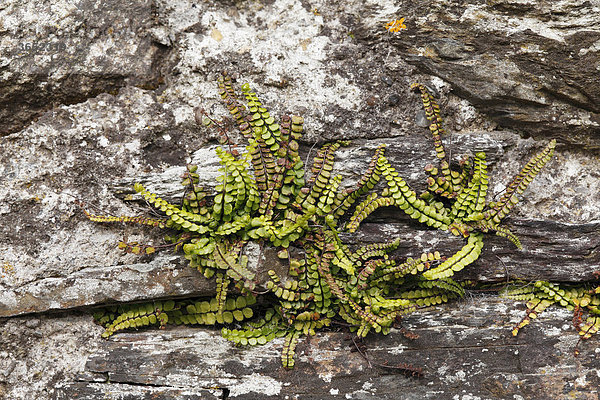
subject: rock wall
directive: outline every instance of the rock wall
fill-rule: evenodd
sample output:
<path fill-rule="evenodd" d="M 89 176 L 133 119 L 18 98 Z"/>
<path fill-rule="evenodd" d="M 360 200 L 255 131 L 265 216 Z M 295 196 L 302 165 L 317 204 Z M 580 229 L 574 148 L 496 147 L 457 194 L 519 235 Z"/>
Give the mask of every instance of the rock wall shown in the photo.
<path fill-rule="evenodd" d="M 323 332 L 299 345 L 295 371 L 280 369 L 279 342 L 252 349 L 233 348 L 213 329 L 172 328 L 119 334 L 107 342 L 100 339 L 101 328 L 93 324 L 89 310 L 101 304 L 187 296 L 209 296 L 215 287 L 189 268 L 180 255 L 166 252 L 140 257 L 117 250 L 118 240 L 160 241 L 160 233 L 128 226 L 107 226 L 88 222 L 74 200 L 79 199 L 98 212 L 134 215 L 144 206 L 131 197 L 131 183 L 138 181 L 170 200 L 180 195 L 178 178 L 187 162 L 199 163 L 203 181 L 210 185 L 217 173 L 215 132 L 197 125 L 193 115 L 202 108 L 217 118 L 227 115 L 214 84 L 219 71 L 228 70 L 255 88 L 275 116 L 287 111 L 304 116 L 306 133 L 301 144 L 304 156 L 329 139 L 353 139 L 352 145 L 339 151 L 336 166 L 347 181 L 357 180 L 378 143 L 387 143 L 390 162 L 416 188 L 422 187 L 423 168 L 433 156 L 419 97 L 409 92 L 410 82 L 420 81 L 436 92 L 450 136 L 446 140 L 453 157 L 482 150 L 488 153 L 492 179 L 490 197 L 499 194 L 526 159 L 552 137 L 559 141 L 553 162 L 536 178 L 509 223 L 525 244 L 522 252 L 497 236 L 486 239 L 485 255 L 463 272 L 463 278 L 496 282 L 517 278 L 580 282 L 597 281 L 600 264 L 600 195 L 599 188 L 600 106 L 600 3 L 596 1 L 437 1 L 433 2 L 351 1 L 132 1 L 123 3 L 95 0 L 33 2 L 6 0 L 0 7 L 0 60 L 0 370 L 0 396 L 9 399 L 123 399 L 276 398 L 388 398 L 417 399 L 598 398 L 598 338 L 582 344 L 579 358 L 572 354 L 578 337 L 565 310 L 552 309 L 514 339 L 509 332 L 524 311 L 523 305 L 483 295 L 406 317 L 406 326 L 421 336 L 413 342 L 396 331 L 385 337 L 367 337 L 368 362 L 343 331 Z M 358 234 L 344 238 L 349 242 L 376 242 L 400 236 L 402 254 L 415 255 L 432 248 L 458 249 L 460 241 L 416 225 L 394 212 L 373 214 Z M 377 359 L 410 363 L 424 368 L 425 377 L 417 380 L 377 366 Z M 407 28 L 392 34 L 383 25 L 402 17 Z"/>

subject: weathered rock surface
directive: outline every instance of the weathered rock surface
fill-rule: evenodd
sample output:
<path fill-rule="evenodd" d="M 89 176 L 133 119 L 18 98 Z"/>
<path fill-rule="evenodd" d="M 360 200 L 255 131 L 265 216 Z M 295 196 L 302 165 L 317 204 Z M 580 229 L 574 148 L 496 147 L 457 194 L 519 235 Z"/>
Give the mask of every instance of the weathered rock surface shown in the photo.
<path fill-rule="evenodd" d="M 106 92 L 115 93 L 124 86 L 157 87 L 162 81 L 161 72 L 167 48 L 152 37 L 154 19 L 152 1 L 143 0 L 122 3 L 91 0 L 65 1 L 42 1 L 34 3 L 18 0 L 6 0 L 0 7 L 0 43 L 3 50 L 0 60 L 0 71 L 2 75 L 0 86 L 0 135 L 18 131 L 45 112 L 63 104 L 78 103 Z"/>
<path fill-rule="evenodd" d="M 53 206 L 67 210 L 69 217 L 40 222 L 48 225 L 41 236 L 32 235 L 24 248 L 34 253 L 43 253 L 46 257 L 37 259 L 24 269 L 17 266 L 12 286 L 5 289 L 0 296 L 0 315 L 9 316 L 23 313 L 72 308 L 119 301 L 137 301 L 174 296 L 208 296 L 214 285 L 186 268 L 183 258 L 166 252 L 145 264 L 132 264 L 132 256 L 125 256 L 113 250 L 120 234 L 126 236 L 136 231 L 135 227 L 104 229 L 102 235 L 109 235 L 101 241 L 91 241 L 99 237 L 86 232 L 102 228 L 88 222 L 80 209 L 63 193 L 55 193 L 56 198 L 66 200 Z M 507 222 L 520 237 L 525 248 L 519 251 L 507 240 L 491 236 L 486 242 L 486 251 L 474 265 L 462 273 L 463 278 L 487 281 L 504 281 L 510 278 L 580 282 L 595 280 L 600 258 L 597 249 L 600 243 L 598 222 L 571 224 L 534 214 L 538 219 L 517 218 Z M 403 240 L 396 254 L 406 257 L 415 257 L 426 251 L 441 250 L 449 255 L 463 247 L 463 240 L 446 233 L 429 229 L 412 221 L 392 208 L 376 212 L 356 234 L 343 234 L 343 239 L 350 244 L 390 241 L 400 236 Z M 435 157 L 426 145 L 431 141 L 421 136 L 411 136 L 400 142 L 391 139 L 359 140 L 339 152 L 337 166 L 347 185 L 355 182 L 366 168 L 372 154 L 379 143 L 387 143 L 387 157 L 415 188 L 422 187 L 423 167 Z M 165 198 L 177 203 L 181 192 L 179 178 L 185 167 L 170 166 L 159 172 L 141 173 L 138 177 L 122 179 L 112 186 L 108 181 L 108 190 L 122 198 L 131 198 L 133 184 L 138 181 Z M 505 134 L 493 135 L 475 132 L 458 136 L 461 141 L 452 146 L 457 155 L 485 150 L 491 169 L 508 154 L 508 148 L 515 147 L 532 152 L 534 144 L 515 139 Z M 192 160 L 202 172 L 201 183 L 208 188 L 215 186 L 219 164 L 212 145 L 192 153 Z M 75 168 L 54 169 L 62 184 L 82 176 L 79 172 L 88 156 L 84 153 L 73 161 Z M 101 265 L 97 248 L 104 246 L 113 255 L 110 262 L 119 264 Z M 61 245 L 78 250 L 67 254 L 56 246 L 56 240 L 45 240 L 53 230 L 62 240 Z M 72 138 L 63 145 L 52 143 L 55 154 L 66 153 L 76 139 Z M 15 214 L 4 213 L 6 236 L 16 237 L 9 221 Z M 80 186 L 72 189 L 70 196 L 81 198 L 90 197 Z M 46 201 L 26 199 L 34 210 Z M 75 232 L 65 233 L 71 226 L 80 226 Z M 271 265 L 277 260 L 272 256 L 264 263 Z M 161 239 L 144 237 L 141 242 Z M 31 168 L 40 171 L 46 167 L 40 165 Z M 41 211 L 41 215 L 54 215 L 48 211 Z M 118 213 L 134 213 L 119 209 Z M 11 242 L 12 249 L 18 243 Z M 45 181 L 39 187 L 45 188 Z"/>
<path fill-rule="evenodd" d="M 149 229 L 89 223 L 74 200 L 82 200 L 93 213 L 136 215 L 146 208 L 131 195 L 131 185 L 138 181 L 170 200 L 180 195 L 179 177 L 186 162 L 198 163 L 208 187 L 218 172 L 214 131 L 195 125 L 194 110 L 201 107 L 218 119 L 225 115 L 214 82 L 218 72 L 227 68 L 251 83 L 275 116 L 287 111 L 305 116 L 306 134 L 300 148 L 307 159 L 323 141 L 353 138 L 351 145 L 338 151 L 336 167 L 348 183 L 357 180 L 379 142 L 388 144 L 386 156 L 417 191 L 423 188 L 423 167 L 434 158 L 419 99 L 409 91 L 410 82 L 421 81 L 437 93 L 449 135 L 445 139 L 453 160 L 465 153 L 486 150 L 491 168 L 490 197 L 497 196 L 527 159 L 552 138 L 560 140 L 554 160 L 536 179 L 508 222 L 525 244 L 522 252 L 504 239 L 489 235 L 483 257 L 462 273 L 464 278 L 499 282 L 514 278 L 585 282 L 596 280 L 600 265 L 600 185 L 599 132 L 600 5 L 597 1 L 523 2 L 518 1 L 401 3 L 383 2 L 242 2 L 138 1 L 122 3 L 85 0 L 73 3 L 58 0 L 33 3 L 11 0 L 0 5 L 0 44 L 11 51 L 0 54 L 0 162 L 0 317 L 0 341 L 0 396 L 9 399 L 51 398 L 184 399 L 237 397 L 461 399 L 550 398 L 597 398 L 597 338 L 582 344 L 578 359 L 571 354 L 577 341 L 568 312 L 554 309 L 513 339 L 509 329 L 520 319 L 524 306 L 491 298 L 461 302 L 407 317 L 405 325 L 421 335 L 413 342 L 394 332 L 388 337 L 368 336 L 366 343 L 370 360 L 410 363 L 425 368 L 426 376 L 420 381 L 368 365 L 341 332 L 322 333 L 300 345 L 296 371 L 282 371 L 279 359 L 280 342 L 253 349 L 234 349 L 213 330 L 176 328 L 119 334 L 106 343 L 98 338 L 102 329 L 92 324 L 89 309 L 99 304 L 160 298 L 209 295 L 214 288 L 170 250 L 142 258 L 120 252 L 115 244 L 122 239 L 159 243 L 162 235 Z M 348 243 L 384 241 L 399 236 L 405 238 L 397 254 L 413 256 L 431 248 L 454 252 L 463 242 L 441 232 L 424 229 L 389 209 L 374 214 L 356 234 L 343 236 Z M 394 34 L 383 29 L 386 22 L 404 17 L 407 29 Z M 19 50 L 28 43 L 65 43 L 65 49 L 42 48 Z M 267 253 L 263 264 L 275 259 Z"/>
<path fill-rule="evenodd" d="M 467 99 L 476 107 L 501 125 L 537 137 L 553 137 L 577 147 L 582 146 L 598 149 L 600 142 L 600 83 L 597 78 L 600 68 L 600 3 L 593 1 L 526 2 L 507 0 L 484 2 L 466 0 L 431 2 L 425 6 L 407 2 L 400 5 L 397 12 L 407 18 L 408 35 L 394 37 L 392 44 L 406 55 L 406 61 L 417 66 L 420 71 L 434 75 L 451 84 L 456 95 Z"/>
<path fill-rule="evenodd" d="M 366 360 L 357 350 L 349 334 L 341 332 L 326 332 L 299 343 L 296 367 L 293 371 L 281 370 L 279 357 L 282 340 L 276 340 L 264 346 L 247 349 L 233 347 L 215 331 L 182 327 L 119 334 L 109 341 L 97 340 L 102 329 L 92 324 L 90 316 L 72 315 L 46 315 L 38 319 L 10 319 L 2 322 L 3 342 L 2 354 L 3 390 L 12 399 L 27 399 L 32 392 L 51 399 L 98 399 L 109 394 L 118 399 L 221 399 L 225 398 L 372 399 L 436 399 L 444 400 L 478 398 L 487 399 L 523 398 L 532 399 L 561 398 L 592 399 L 597 398 L 599 359 L 594 343 L 581 343 L 579 358 L 572 354 L 579 338 L 568 322 L 569 313 L 564 310 L 551 310 L 514 339 L 508 332 L 521 317 L 523 307 L 513 302 L 477 295 L 464 301 L 408 316 L 402 324 L 420 337 L 408 340 L 396 329 L 387 336 L 369 336 L 364 340 Z M 384 363 L 393 366 L 401 363 L 412 364 L 423 369 L 424 377 L 420 379 L 406 376 L 396 369 L 379 366 Z"/>

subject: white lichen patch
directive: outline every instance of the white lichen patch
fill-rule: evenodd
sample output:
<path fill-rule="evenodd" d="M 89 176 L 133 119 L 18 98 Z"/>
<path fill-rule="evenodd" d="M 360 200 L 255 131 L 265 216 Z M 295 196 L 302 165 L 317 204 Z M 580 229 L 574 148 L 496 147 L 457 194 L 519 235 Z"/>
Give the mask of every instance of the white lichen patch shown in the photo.
<path fill-rule="evenodd" d="M 575 381 L 575 385 L 581 387 L 587 387 L 588 385 L 588 383 L 585 375 L 580 375 Z"/>
<path fill-rule="evenodd" d="M 395 355 L 402 354 L 408 347 L 404 345 L 400 344 L 396 346 L 393 346 L 385 347 L 384 351 L 390 354 Z M 378 348 L 373 348 L 376 349 Z"/>
<path fill-rule="evenodd" d="M 547 327 L 545 328 L 544 329 L 544 335 L 548 337 L 558 336 L 564 333 L 563 332 L 560 327 Z"/>
<path fill-rule="evenodd" d="M 561 43 L 565 42 L 566 37 L 572 35 L 581 29 L 588 29 L 592 26 L 598 26 L 598 13 L 582 13 L 578 15 L 570 10 L 570 3 L 564 1 L 550 3 L 553 12 L 557 12 L 563 8 L 565 13 L 569 15 L 569 18 L 560 18 L 544 20 L 526 14 L 522 16 L 491 11 L 487 4 L 469 5 L 460 17 L 461 22 L 467 22 L 473 24 L 475 29 L 479 31 L 488 32 L 498 31 L 509 35 L 520 33 L 529 30 L 543 37 L 554 40 Z"/>
<path fill-rule="evenodd" d="M 376 391 L 376 387 L 374 387 L 373 383 L 367 381 L 363 383 L 362 388 L 362 389 L 367 391 L 371 391 L 375 392 Z"/>
<path fill-rule="evenodd" d="M 108 146 L 110 142 L 109 141 L 106 137 L 102 135 L 103 136 L 99 136 L 97 140 L 99 146 L 103 147 L 107 147 Z"/>
<path fill-rule="evenodd" d="M 600 40 L 599 40 L 595 42 L 590 46 L 586 48 L 581 48 L 579 51 L 579 55 L 581 56 L 585 56 L 587 53 L 592 52 L 600 52 Z"/>
<path fill-rule="evenodd" d="M 25 327 L 23 321 L 18 319 L 5 322 L 2 327 L 3 337 L 21 341 L 25 355 L 15 358 L 10 353 L 0 353 L 0 366 L 9 359 L 11 368 L 10 372 L 4 379 L 6 391 L 2 393 L 8 399 L 15 400 L 46 399 L 49 393 L 54 391 L 57 380 L 74 379 L 75 375 L 84 371 L 88 355 L 96 351 L 98 346 L 102 342 L 92 339 L 98 336 L 98 327 L 92 323 L 88 316 L 71 316 L 59 318 L 38 320 L 28 324 L 31 328 Z M 19 343 L 5 343 L 4 348 L 9 347 L 19 346 Z"/>
<path fill-rule="evenodd" d="M 432 76 L 430 80 L 435 89 L 439 92 L 442 92 L 448 89 L 451 85 L 447 82 L 439 77 L 436 76 Z"/>
<path fill-rule="evenodd" d="M 482 400 L 481 397 L 470 394 L 464 394 L 462 395 L 454 395 L 452 399 L 455 400 Z"/>
<path fill-rule="evenodd" d="M 325 382 L 327 383 L 331 383 L 333 376 L 333 374 L 331 373 L 319 373 L 318 376 L 321 379 Z"/>
<path fill-rule="evenodd" d="M 471 103 L 464 99 L 460 99 L 457 103 L 457 107 L 454 108 L 458 111 L 455 116 L 456 123 L 464 127 L 469 125 L 475 121 L 480 115 L 478 111 L 473 107 Z"/>
<path fill-rule="evenodd" d="M 264 396 L 276 396 L 280 394 L 282 387 L 282 383 L 272 377 L 263 375 L 257 373 L 253 373 L 246 376 L 238 383 L 230 387 L 230 397 L 235 397 L 251 393 L 255 393 Z"/>
<path fill-rule="evenodd" d="M 252 87 L 258 90 L 267 105 L 281 104 L 285 110 L 272 109 L 274 115 L 304 107 L 312 109 L 319 118 L 310 122 L 308 136 L 314 130 L 319 130 L 322 124 L 321 117 L 325 116 L 319 104 L 333 104 L 348 110 L 355 110 L 359 105 L 362 97 L 360 91 L 348 78 L 337 75 L 328 75 L 323 72 L 323 64 L 329 61 L 325 58 L 327 47 L 333 44 L 328 37 L 320 34 L 326 23 L 330 28 L 336 26 L 336 20 L 330 20 L 325 23 L 323 17 L 304 8 L 300 2 L 287 0 L 276 2 L 264 7 L 260 6 L 252 9 L 255 18 L 263 22 L 265 29 L 257 28 L 254 21 L 245 13 L 227 15 L 221 11 L 211 10 L 200 14 L 197 22 L 210 31 L 218 30 L 220 40 L 216 40 L 214 35 L 200 35 L 192 33 L 182 33 L 179 64 L 176 69 L 185 72 L 176 85 L 167 89 L 164 96 L 173 96 L 184 100 L 201 96 L 207 98 L 215 98 L 214 88 L 210 85 L 189 82 L 188 73 L 195 70 L 202 70 L 206 68 L 206 63 L 215 58 L 220 59 L 224 53 L 237 53 L 250 59 L 258 70 L 265 72 L 265 80 L 260 82 L 249 81 Z M 261 87 L 265 82 L 274 85 L 293 80 L 295 84 L 286 88 L 285 96 Z M 296 28 L 290 29 L 290 24 Z"/>
<path fill-rule="evenodd" d="M 477 366 L 465 364 L 469 369 L 468 371 L 461 369 L 453 371 L 455 373 L 449 373 L 449 368 L 446 364 L 438 368 L 437 372 L 440 380 L 447 384 L 451 385 L 455 385 L 463 381 L 465 386 L 470 386 L 469 381 L 466 377 L 471 377 L 475 371 L 481 371 Z"/>

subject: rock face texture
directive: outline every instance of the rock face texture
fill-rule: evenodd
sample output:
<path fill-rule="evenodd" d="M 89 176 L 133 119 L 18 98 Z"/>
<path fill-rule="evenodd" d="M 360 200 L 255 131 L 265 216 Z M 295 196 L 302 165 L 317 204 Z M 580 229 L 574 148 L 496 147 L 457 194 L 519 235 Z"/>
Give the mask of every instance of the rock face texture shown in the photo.
<path fill-rule="evenodd" d="M 581 344 L 578 358 L 572 353 L 578 338 L 566 310 L 550 309 L 514 339 L 509 332 L 524 311 L 524 305 L 480 294 L 465 300 L 407 316 L 404 325 L 420 337 L 411 341 L 395 330 L 388 336 L 367 336 L 365 359 L 341 327 L 300 342 L 296 369 L 287 372 L 280 367 L 281 341 L 250 349 L 233 347 L 211 328 L 173 328 L 122 333 L 104 342 L 90 315 L 94 307 L 106 304 L 214 294 L 214 284 L 190 269 L 181 254 L 165 251 L 142 258 L 116 249 L 117 241 L 160 242 L 160 232 L 129 226 L 95 224 L 86 220 L 75 198 L 97 213 L 135 215 L 146 208 L 131 194 L 134 181 L 175 202 L 181 194 L 179 179 L 186 163 L 197 163 L 208 188 L 217 176 L 216 132 L 195 123 L 195 113 L 201 108 L 217 119 L 227 116 L 214 84 L 220 70 L 228 70 L 253 86 L 275 116 L 289 111 L 304 117 L 306 133 L 300 146 L 303 156 L 330 139 L 352 139 L 352 144 L 338 151 L 336 167 L 348 182 L 357 181 L 378 144 L 386 142 L 389 161 L 415 189 L 423 189 L 423 168 L 434 156 L 419 98 L 409 91 L 411 81 L 424 83 L 437 95 L 449 135 L 445 140 L 452 157 L 486 151 L 492 177 L 489 196 L 498 196 L 523 163 L 552 137 L 559 142 L 554 160 L 534 181 L 508 223 L 524 244 L 522 252 L 500 237 L 488 236 L 483 257 L 461 273 L 461 278 L 493 283 L 514 279 L 593 283 L 600 273 L 600 80 L 600 3 L 596 1 L 447 1 L 425 2 L 359 1 L 158 1 L 108 2 L 97 0 L 31 2 L 7 0 L 0 9 L 0 69 L 0 399 L 128 399 L 271 398 L 441 399 L 598 398 L 598 337 Z M 384 210 L 371 216 L 358 233 L 344 238 L 348 243 L 379 242 L 402 236 L 399 253 L 411 257 L 433 248 L 457 251 L 462 241 L 413 223 L 398 213 Z M 418 380 L 377 365 L 387 360 L 422 366 L 426 376 Z M 405 17 L 406 28 L 394 33 L 383 28 L 387 22 Z"/>
<path fill-rule="evenodd" d="M 103 93 L 116 93 L 122 87 L 133 85 L 150 88 L 157 87 L 160 81 L 157 67 L 166 53 L 166 47 L 153 41 L 149 34 L 153 25 L 151 1 L 135 1 L 122 4 L 81 0 L 69 3 L 65 2 L 42 1 L 34 4 L 24 1 L 5 1 L 0 8 L 2 46 L 4 50 L 0 59 L 2 75 L 0 102 L 1 134 L 18 132 L 45 112 L 60 105 L 79 103 Z"/>
<path fill-rule="evenodd" d="M 414 8 L 407 2 L 397 11 L 415 24 L 416 34 L 394 40 L 394 46 L 407 54 L 407 61 L 422 71 L 439 77 L 450 84 L 457 95 L 464 98 L 503 127 L 509 127 L 535 137 L 549 136 L 559 138 L 566 143 L 598 149 L 598 124 L 600 120 L 600 84 L 596 78 L 600 67 L 597 51 L 600 41 L 598 2 L 548 2 L 494 1 L 483 3 L 475 1 L 444 2 L 432 2 L 424 7 Z"/>

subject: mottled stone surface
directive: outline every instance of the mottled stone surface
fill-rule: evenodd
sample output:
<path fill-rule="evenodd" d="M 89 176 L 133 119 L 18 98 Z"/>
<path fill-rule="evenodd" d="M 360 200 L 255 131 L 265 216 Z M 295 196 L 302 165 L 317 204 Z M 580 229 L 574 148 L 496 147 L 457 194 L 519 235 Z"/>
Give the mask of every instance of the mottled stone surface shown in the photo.
<path fill-rule="evenodd" d="M 398 14 L 408 17 L 408 35 L 395 37 L 394 46 L 407 55 L 406 60 L 423 72 L 432 74 L 451 84 L 455 93 L 465 98 L 499 124 L 536 137 L 554 137 L 575 147 L 583 146 L 598 149 L 600 145 L 600 83 L 597 78 L 600 68 L 600 4 L 596 1 L 539 1 L 531 2 L 507 0 L 484 2 L 467 0 L 431 2 L 423 7 L 407 1 L 398 7 Z"/>
<path fill-rule="evenodd" d="M 278 339 L 262 347 L 236 348 L 219 336 L 219 331 L 178 327 L 160 331 L 153 330 L 119 334 L 109 341 L 96 340 L 102 329 L 93 325 L 88 315 L 43 315 L 39 320 L 28 318 L 2 321 L 3 340 L 2 379 L 1 390 L 12 399 L 28 399 L 34 393 L 43 398 L 92 400 L 105 397 L 117 399 L 221 399 L 225 398 L 356 399 L 502 399 L 518 398 L 533 399 L 596 399 L 598 394 L 600 360 L 594 342 L 580 344 L 581 355 L 575 357 L 573 353 L 578 337 L 568 322 L 569 313 L 564 310 L 551 310 L 514 339 L 508 332 L 521 317 L 523 307 L 513 302 L 480 295 L 453 304 L 411 315 L 402 324 L 420 337 L 410 340 L 394 329 L 388 336 L 369 336 L 364 340 L 363 355 L 357 351 L 350 335 L 343 332 L 325 332 L 298 343 L 296 369 L 289 371 L 280 368 L 279 356 L 282 340 Z M 384 367 L 384 362 L 391 366 L 405 363 L 421 367 L 425 376 L 419 379 L 405 376 L 401 371 Z M 35 328 L 23 327 L 23 319 L 27 324 L 37 320 Z"/>
<path fill-rule="evenodd" d="M 163 81 L 161 69 L 164 65 L 164 58 L 168 48 L 154 40 L 152 36 L 154 22 L 152 1 L 144 0 L 125 2 L 111 2 L 92 0 L 62 1 L 41 1 L 33 3 L 21 0 L 6 0 L 0 7 L 0 44 L 2 51 L 0 58 L 0 121 L 0 135 L 18 131 L 45 112 L 61 105 L 79 103 L 105 92 L 116 93 L 124 86 L 156 87 Z"/>
<path fill-rule="evenodd" d="M 491 168 L 490 198 L 498 196 L 523 163 L 551 138 L 559 139 L 555 158 L 533 183 L 508 222 L 526 247 L 521 252 L 503 238 L 487 237 L 484 256 L 462 273 L 463 278 L 500 282 L 512 278 L 593 282 L 600 267 L 600 185 L 599 132 L 600 4 L 596 1 L 443 1 L 426 3 L 379 1 L 138 1 L 121 3 L 90 0 L 28 2 L 9 0 L 0 4 L 0 247 L 0 317 L 0 342 L 0 396 L 9 399 L 120 399 L 277 398 L 368 398 L 441 399 L 598 398 L 597 337 L 581 345 L 581 356 L 572 357 L 577 340 L 567 311 L 552 309 L 514 339 L 509 332 L 524 310 L 520 304 L 479 297 L 407 317 L 405 324 L 421 335 L 412 342 L 395 331 L 388 337 L 369 336 L 366 342 L 370 359 L 412 363 L 425 369 L 426 377 L 416 380 L 368 365 L 339 331 L 323 333 L 299 344 L 297 370 L 284 372 L 279 366 L 280 340 L 261 348 L 240 349 L 226 343 L 216 330 L 174 328 L 119 334 L 106 343 L 99 338 L 102 329 L 91 322 L 90 309 L 103 303 L 210 294 L 214 288 L 169 250 L 141 258 L 116 249 L 119 240 L 161 243 L 162 233 L 138 227 L 89 223 L 74 200 L 82 200 L 91 212 L 136 215 L 147 210 L 132 194 L 131 185 L 137 181 L 175 202 L 181 192 L 178 178 L 187 162 L 198 163 L 208 188 L 217 174 L 216 131 L 195 124 L 194 112 L 202 107 L 218 120 L 227 115 L 214 85 L 219 71 L 226 69 L 254 87 L 274 115 L 290 112 L 304 116 L 306 133 L 299 150 L 308 159 L 324 141 L 351 138 L 352 144 L 338 151 L 336 167 L 347 184 L 357 180 L 379 143 L 386 143 L 389 160 L 415 189 L 422 189 L 423 167 L 434 157 L 418 95 L 410 92 L 410 82 L 423 82 L 437 95 L 449 134 L 445 140 L 454 161 L 464 153 L 486 150 Z M 356 234 L 343 236 L 350 243 L 383 241 L 397 236 L 405 238 L 397 252 L 408 257 L 432 248 L 454 251 L 462 242 L 442 232 L 431 231 L 388 209 L 374 214 Z M 383 28 L 386 22 L 404 17 L 407 29 L 393 34 Z M 273 254 L 268 252 L 262 262 L 271 265 Z"/>

